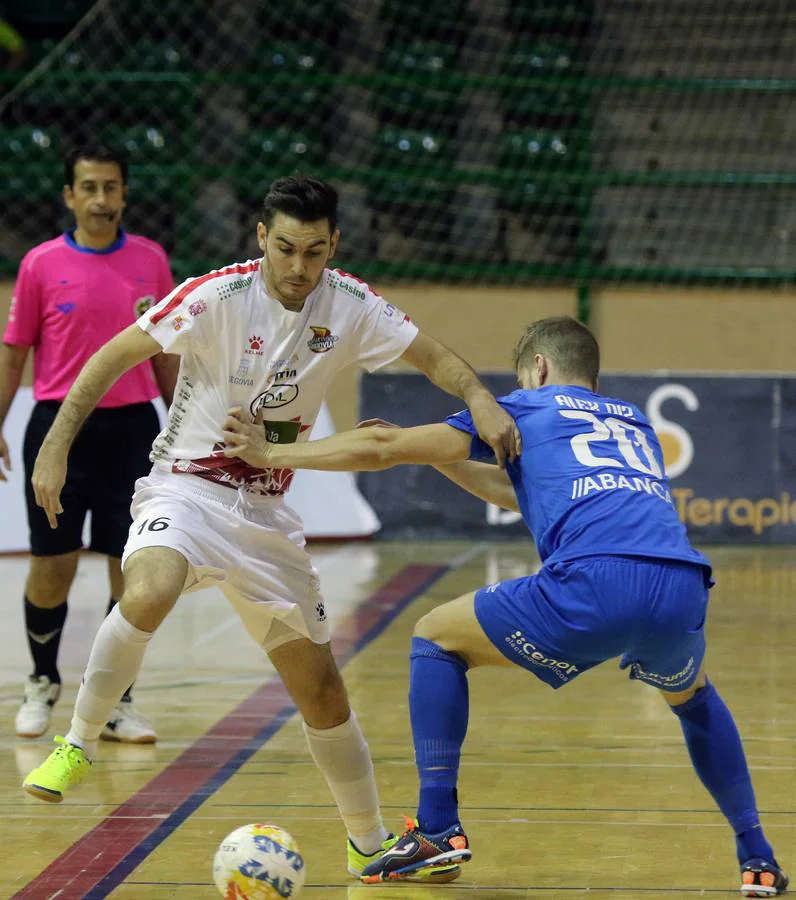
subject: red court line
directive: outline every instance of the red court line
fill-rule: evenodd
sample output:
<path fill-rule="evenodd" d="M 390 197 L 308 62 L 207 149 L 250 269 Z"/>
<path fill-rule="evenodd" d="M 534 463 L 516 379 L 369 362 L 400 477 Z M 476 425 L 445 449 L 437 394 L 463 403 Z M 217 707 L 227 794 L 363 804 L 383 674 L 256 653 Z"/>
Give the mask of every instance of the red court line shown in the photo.
<path fill-rule="evenodd" d="M 158 841 L 147 840 L 182 806 L 190 802 L 191 812 L 214 793 L 294 713 L 289 696 L 279 680 L 275 678 L 255 692 L 221 720 L 139 791 L 65 851 L 10 900 L 79 900 L 104 897 L 174 829 L 168 829 Z M 446 566 L 414 565 L 404 568 L 366 600 L 334 630 L 333 645 L 340 666 L 375 637 L 407 604 L 447 570 Z M 120 866 L 126 873 L 108 884 L 109 878 Z M 132 866 L 123 866 L 124 859 L 132 854 L 137 858 Z M 146 841 L 150 844 L 144 851 L 134 854 Z M 57 827 L 57 810 L 53 810 L 53 827 Z"/>

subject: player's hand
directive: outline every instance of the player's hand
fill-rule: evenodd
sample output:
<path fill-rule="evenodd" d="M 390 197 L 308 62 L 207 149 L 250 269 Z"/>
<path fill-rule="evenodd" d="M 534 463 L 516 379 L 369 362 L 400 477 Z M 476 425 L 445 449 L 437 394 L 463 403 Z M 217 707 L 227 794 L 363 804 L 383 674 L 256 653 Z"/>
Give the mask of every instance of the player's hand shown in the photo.
<path fill-rule="evenodd" d="M 370 418 L 360 422 L 356 425 L 356 429 L 372 427 L 377 427 L 397 428 L 401 427 L 384 419 L 376 418 Z"/>
<path fill-rule="evenodd" d="M 49 445 L 46 441 L 42 444 L 36 459 L 31 480 L 37 505 L 45 511 L 51 528 L 57 528 L 57 516 L 63 512 L 60 497 L 67 476 L 67 454 Z"/>
<path fill-rule="evenodd" d="M 12 468 L 8 446 L 2 435 L 0 433 L 0 464 L 0 481 L 8 481 L 6 472 L 10 472 Z"/>
<path fill-rule="evenodd" d="M 257 468 L 269 468 L 269 455 L 273 445 L 267 441 L 261 422 L 251 423 L 244 418 L 244 413 L 240 407 L 235 407 L 228 410 L 228 417 L 223 424 L 222 436 L 226 445 L 224 452 L 225 457 L 236 457 Z"/>
<path fill-rule="evenodd" d="M 501 407 L 491 395 L 485 394 L 470 404 L 470 411 L 479 437 L 492 448 L 497 462 L 501 469 L 505 467 L 506 462 L 513 462 L 520 455 L 522 448 L 520 434 L 516 424 L 509 414 Z"/>

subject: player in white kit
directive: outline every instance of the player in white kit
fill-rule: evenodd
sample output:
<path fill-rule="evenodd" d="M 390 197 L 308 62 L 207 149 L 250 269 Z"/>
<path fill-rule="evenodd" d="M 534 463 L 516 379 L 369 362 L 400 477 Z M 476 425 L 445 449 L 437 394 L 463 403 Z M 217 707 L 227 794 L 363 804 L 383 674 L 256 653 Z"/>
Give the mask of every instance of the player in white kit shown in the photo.
<path fill-rule="evenodd" d="M 355 277 L 327 267 L 337 247 L 337 194 L 331 186 L 307 176 L 291 176 L 272 183 L 256 231 L 263 258 L 217 270 L 183 283 L 91 358 L 72 387 L 39 453 L 32 480 L 37 501 L 56 528 L 69 448 L 86 417 L 110 385 L 131 367 L 164 350 L 181 356 L 180 374 L 167 426 L 153 443 L 151 474 L 137 482 L 132 507 L 133 520 L 123 558 L 125 589 L 121 601 L 98 631 L 78 695 L 70 730 L 46 761 L 25 779 L 24 788 L 32 795 L 55 803 L 89 772 L 100 732 L 114 704 L 137 675 L 150 638 L 182 593 L 216 583 L 232 603 L 252 637 L 267 652 L 302 716 L 311 754 L 328 782 L 348 831 L 348 870 L 355 876 L 395 839 L 384 830 L 370 755 L 330 649 L 329 628 L 316 571 L 306 550 L 301 520 L 283 500 L 293 475 L 291 470 L 258 469 L 225 456 L 221 428 L 230 407 L 239 406 L 278 443 L 307 440 L 333 375 L 353 363 L 372 371 L 401 357 L 469 406 L 482 438 L 494 448 L 499 459 L 513 459 L 520 447 L 514 421 L 500 408 L 469 366 L 451 351 L 421 332 L 404 314 Z M 452 880 L 459 869 L 433 870 L 432 880 Z"/>

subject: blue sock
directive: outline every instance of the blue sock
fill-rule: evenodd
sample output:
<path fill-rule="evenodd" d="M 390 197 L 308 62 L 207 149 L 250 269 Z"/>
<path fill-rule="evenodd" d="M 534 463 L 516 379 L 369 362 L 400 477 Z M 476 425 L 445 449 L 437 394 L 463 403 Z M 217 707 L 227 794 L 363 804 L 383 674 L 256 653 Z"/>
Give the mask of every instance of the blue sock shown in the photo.
<path fill-rule="evenodd" d="M 467 731 L 469 704 L 469 693 L 466 673 L 468 667 L 460 657 L 444 650 L 433 642 L 414 636 L 410 658 L 410 683 L 409 702 L 417 768 L 420 781 L 420 795 L 417 817 L 420 830 L 429 834 L 438 834 L 458 823 L 458 798 L 456 789 L 461 748 Z"/>
<path fill-rule="evenodd" d="M 735 832 L 738 860 L 742 864 L 753 858 L 761 858 L 770 862 L 775 862 L 773 851 L 764 834 L 760 823 L 753 789 L 740 736 L 731 714 L 713 685 L 709 682 L 687 702 L 671 708 L 679 718 L 694 769 Z"/>

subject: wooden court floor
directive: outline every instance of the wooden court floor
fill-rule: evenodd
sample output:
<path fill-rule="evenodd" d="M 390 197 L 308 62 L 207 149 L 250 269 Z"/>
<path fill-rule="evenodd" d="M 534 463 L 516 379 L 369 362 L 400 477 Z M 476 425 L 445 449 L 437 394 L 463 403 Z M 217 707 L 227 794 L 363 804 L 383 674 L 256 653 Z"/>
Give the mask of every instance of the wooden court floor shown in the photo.
<path fill-rule="evenodd" d="M 461 813 L 475 853 L 459 881 L 446 886 L 362 886 L 345 875 L 344 833 L 324 784 L 309 758 L 300 727 L 264 658 L 243 632 L 222 596 L 213 590 L 184 597 L 151 645 L 135 695 L 142 710 L 157 718 L 160 741 L 150 748 L 105 744 L 89 780 L 57 807 L 24 796 L 20 779 L 50 751 L 50 737 L 24 743 L 13 735 L 13 718 L 28 665 L 21 611 L 25 558 L 0 558 L 4 626 L 0 670 L 0 895 L 34 900 L 214 898 L 210 862 L 220 838 L 239 825 L 256 821 L 276 821 L 296 836 L 307 862 L 306 900 L 487 900 L 507 900 L 548 895 L 642 898 L 739 895 L 732 834 L 691 770 L 677 721 L 653 689 L 629 681 L 611 662 L 556 693 L 522 671 L 475 672 L 471 677 L 471 716 L 461 775 Z M 414 812 L 416 786 L 407 709 L 407 648 L 414 621 L 432 606 L 483 584 L 532 572 L 536 562 L 529 544 L 384 543 L 319 548 L 315 551 L 349 691 L 373 753 L 387 826 L 400 828 L 401 814 Z M 788 548 L 709 549 L 718 574 L 709 623 L 708 671 L 734 712 L 746 744 L 764 825 L 785 867 L 796 865 L 794 646 L 796 642 L 796 554 Z M 53 732 L 64 734 L 82 667 L 107 600 L 103 560 L 86 555 L 74 589 L 62 649 L 63 698 L 56 708 Z"/>

